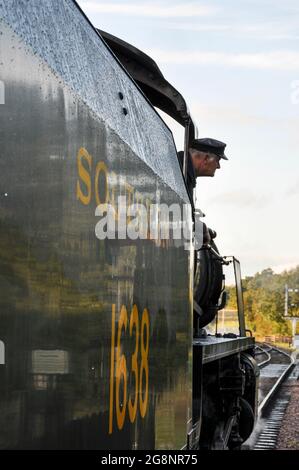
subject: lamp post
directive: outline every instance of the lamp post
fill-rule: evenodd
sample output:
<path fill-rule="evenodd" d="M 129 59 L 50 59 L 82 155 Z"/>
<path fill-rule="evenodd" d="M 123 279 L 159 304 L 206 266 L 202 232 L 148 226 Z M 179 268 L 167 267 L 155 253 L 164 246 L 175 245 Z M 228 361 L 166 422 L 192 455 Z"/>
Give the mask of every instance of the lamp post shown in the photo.
<path fill-rule="evenodd" d="M 297 322 L 299 318 L 298 316 L 290 316 L 288 315 L 289 305 L 289 293 L 291 292 L 298 293 L 299 289 L 297 288 L 289 288 L 287 284 L 285 286 L 285 309 L 284 316 L 292 322 L 292 344 L 294 348 L 295 346 L 295 342 L 296 330 Z M 291 304 L 291 307 L 295 307 L 297 305 L 295 304 Z"/>

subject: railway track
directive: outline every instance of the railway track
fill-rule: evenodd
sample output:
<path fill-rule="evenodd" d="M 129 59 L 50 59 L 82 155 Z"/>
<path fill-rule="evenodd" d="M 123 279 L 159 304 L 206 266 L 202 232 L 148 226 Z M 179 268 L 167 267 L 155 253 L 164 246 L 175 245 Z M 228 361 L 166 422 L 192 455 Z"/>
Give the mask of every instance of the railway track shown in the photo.
<path fill-rule="evenodd" d="M 261 347 L 259 344 L 256 348 L 258 364 L 260 369 L 260 397 L 258 409 L 258 419 L 255 431 L 247 444 L 251 450 L 272 450 L 276 448 L 279 431 L 290 399 L 290 393 L 281 394 L 280 389 L 283 384 L 287 380 L 295 366 L 295 359 L 285 352 L 273 346 L 264 343 Z"/>

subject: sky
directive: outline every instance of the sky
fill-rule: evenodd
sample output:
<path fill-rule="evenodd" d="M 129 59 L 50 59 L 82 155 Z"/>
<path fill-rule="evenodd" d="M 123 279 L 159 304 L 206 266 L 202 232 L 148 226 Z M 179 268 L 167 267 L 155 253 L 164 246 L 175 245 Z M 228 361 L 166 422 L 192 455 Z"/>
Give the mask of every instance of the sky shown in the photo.
<path fill-rule="evenodd" d="M 149 1 L 137 0 L 79 0 L 79 4 L 94 25 L 136 46 L 154 59 L 167 80 L 185 97 L 199 131 L 199 137 L 211 137 L 227 142 L 226 153 L 230 161 L 223 161 L 214 178 L 197 178 L 197 204 L 206 215 L 205 222 L 218 233 L 217 244 L 222 255 L 234 255 L 241 261 L 243 277 L 271 267 L 276 273 L 299 265 L 299 34 L 299 0 L 213 0 L 198 1 L 180 0 Z M 182 150 L 182 131 L 167 118 L 167 123 L 173 131 L 178 150 Z"/>

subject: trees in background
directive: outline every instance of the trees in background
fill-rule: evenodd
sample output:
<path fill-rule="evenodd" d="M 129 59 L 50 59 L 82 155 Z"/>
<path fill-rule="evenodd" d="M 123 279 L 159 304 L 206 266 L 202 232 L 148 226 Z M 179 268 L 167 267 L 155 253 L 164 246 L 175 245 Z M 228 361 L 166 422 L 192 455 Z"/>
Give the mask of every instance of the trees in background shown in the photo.
<path fill-rule="evenodd" d="M 272 269 L 268 268 L 253 276 L 249 276 L 242 280 L 246 322 L 247 327 L 252 330 L 256 336 L 275 335 L 275 334 L 290 335 L 291 331 L 290 322 L 284 318 L 285 286 L 287 283 L 289 287 L 295 288 L 299 288 L 299 265 L 295 268 L 280 274 L 275 274 Z M 294 293 L 292 298 L 289 302 L 289 314 L 299 315 L 299 294 Z M 236 295 L 234 286 L 229 286 L 227 289 L 229 293 L 229 300 L 227 308 L 236 308 Z M 291 303 L 295 304 L 291 308 Z"/>

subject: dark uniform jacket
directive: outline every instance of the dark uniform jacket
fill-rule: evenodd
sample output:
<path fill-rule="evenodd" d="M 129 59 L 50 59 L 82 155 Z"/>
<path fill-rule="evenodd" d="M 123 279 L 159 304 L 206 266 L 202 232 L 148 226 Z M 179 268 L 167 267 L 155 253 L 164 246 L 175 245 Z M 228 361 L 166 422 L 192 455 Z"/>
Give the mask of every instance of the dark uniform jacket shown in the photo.
<path fill-rule="evenodd" d="M 196 185 L 196 178 L 194 168 L 192 162 L 191 156 L 189 153 L 187 172 L 187 180 L 186 182 L 187 190 L 189 194 L 193 212 L 195 209 L 193 197 L 193 191 Z M 203 243 L 210 243 L 211 239 L 215 237 L 215 232 L 211 232 L 208 228 L 204 222 L 203 225 Z M 183 172 L 183 161 L 184 153 L 185 152 L 182 151 L 178 152 L 178 158 Z"/>
<path fill-rule="evenodd" d="M 196 178 L 195 173 L 190 154 L 189 154 L 187 170 L 187 179 L 186 184 L 192 205 L 194 205 L 193 196 L 193 189 L 195 188 L 196 184 Z M 183 165 L 184 153 L 185 152 L 182 151 L 178 152 L 178 158 L 183 172 Z"/>

